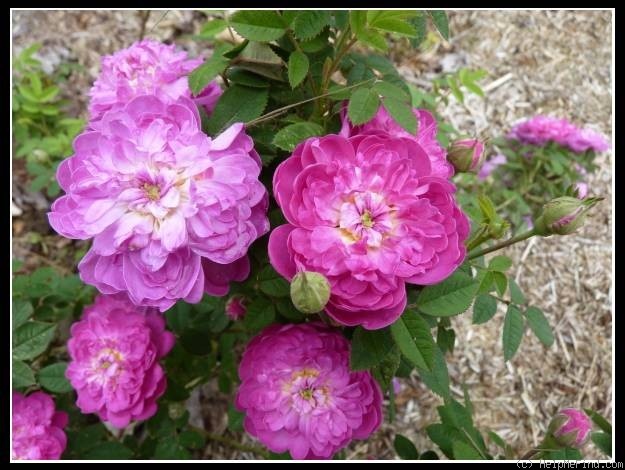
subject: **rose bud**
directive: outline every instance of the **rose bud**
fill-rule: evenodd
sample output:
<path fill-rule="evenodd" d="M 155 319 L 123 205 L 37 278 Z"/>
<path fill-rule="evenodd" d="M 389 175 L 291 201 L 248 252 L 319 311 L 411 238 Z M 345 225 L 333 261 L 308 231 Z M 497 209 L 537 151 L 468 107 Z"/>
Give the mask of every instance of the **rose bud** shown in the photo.
<path fill-rule="evenodd" d="M 244 317 L 247 311 L 245 304 L 245 297 L 238 295 L 232 295 L 227 301 L 225 307 L 225 312 L 230 319 L 234 321 L 240 319 Z"/>
<path fill-rule="evenodd" d="M 592 427 L 592 423 L 588 416 L 583 411 L 572 408 L 565 408 L 558 412 L 552 419 L 548 428 L 548 434 L 552 436 L 558 444 L 566 447 L 581 448 L 588 440 Z"/>
<path fill-rule="evenodd" d="M 591 208 L 603 198 L 592 198 L 580 199 L 568 196 L 562 196 L 550 201 L 543 206 L 543 214 L 536 220 L 535 227 L 536 233 L 543 236 L 548 236 L 552 234 L 566 235 L 574 232 L 583 225 L 588 211 Z"/>
<path fill-rule="evenodd" d="M 484 147 L 483 143 L 476 139 L 465 139 L 453 143 L 448 152 L 448 159 L 453 165 L 458 172 L 477 172 L 484 159 Z"/>
<path fill-rule="evenodd" d="M 291 281 L 290 290 L 291 298 L 294 305 L 300 312 L 308 314 L 317 313 L 323 310 L 329 299 L 331 289 L 328 280 L 321 273 L 303 271 L 296 274 Z"/>

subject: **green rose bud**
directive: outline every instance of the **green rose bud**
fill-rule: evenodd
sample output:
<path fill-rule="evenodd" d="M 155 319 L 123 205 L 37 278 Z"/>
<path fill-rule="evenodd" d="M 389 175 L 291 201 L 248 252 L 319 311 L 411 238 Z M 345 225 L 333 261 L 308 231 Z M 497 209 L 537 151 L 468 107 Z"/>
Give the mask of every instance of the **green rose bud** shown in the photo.
<path fill-rule="evenodd" d="M 330 285 L 325 277 L 321 274 L 314 272 L 307 272 L 303 271 L 296 274 L 291 282 L 290 291 L 292 301 L 297 310 L 303 313 L 308 314 L 318 313 L 323 310 L 329 299 L 331 290 Z"/>
<path fill-rule="evenodd" d="M 448 159 L 453 165 L 457 172 L 477 172 L 482 164 L 485 156 L 483 143 L 475 139 L 467 139 L 454 142 L 448 150 Z"/>
<path fill-rule="evenodd" d="M 554 199 L 543 206 L 543 214 L 535 221 L 535 230 L 537 234 L 544 236 L 548 236 L 553 234 L 566 235 L 574 232 L 583 225 L 588 211 L 591 208 L 603 198 L 588 198 L 581 200 L 575 197 L 563 196 L 558 198 Z"/>

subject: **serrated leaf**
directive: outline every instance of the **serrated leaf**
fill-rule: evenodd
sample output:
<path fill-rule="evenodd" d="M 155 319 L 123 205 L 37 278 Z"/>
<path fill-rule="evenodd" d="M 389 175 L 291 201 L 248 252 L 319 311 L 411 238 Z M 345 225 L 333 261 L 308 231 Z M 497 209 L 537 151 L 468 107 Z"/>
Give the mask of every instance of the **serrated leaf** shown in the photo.
<path fill-rule="evenodd" d="M 215 36 L 225 30 L 228 24 L 224 19 L 214 19 L 209 21 L 203 25 L 200 31 L 199 36 L 202 38 L 211 38 Z"/>
<path fill-rule="evenodd" d="M 391 33 L 394 33 L 402 36 L 411 37 L 416 37 L 417 33 L 416 29 L 411 25 L 403 20 L 392 18 L 384 18 L 374 22 L 369 25 L 376 29 Z"/>
<path fill-rule="evenodd" d="M 420 455 L 419 460 L 439 460 L 439 458 L 435 451 L 429 450 L 427 451 L 426 451 Z"/>
<path fill-rule="evenodd" d="M 243 321 L 246 328 L 256 331 L 261 329 L 270 324 L 275 320 L 275 307 L 269 300 L 261 296 L 259 296 L 252 300 L 247 307 L 247 311 Z"/>
<path fill-rule="evenodd" d="M 447 15 L 444 11 L 440 10 L 427 11 L 435 26 L 445 40 L 449 40 L 449 28 Z"/>
<path fill-rule="evenodd" d="M 81 458 L 92 460 L 125 460 L 130 459 L 133 455 L 133 451 L 120 443 L 110 441 L 112 442 L 103 442 L 98 444 L 98 446 L 93 448 L 84 454 Z"/>
<path fill-rule="evenodd" d="M 429 315 L 436 316 L 451 316 L 459 314 L 467 310 L 471 304 L 477 292 L 479 285 L 476 281 L 466 274 L 457 272 L 438 284 L 425 287 L 419 294 L 417 301 L 417 306 L 419 310 Z"/>
<path fill-rule="evenodd" d="M 309 60 L 306 54 L 302 52 L 298 51 L 293 51 L 290 55 L 288 63 L 288 76 L 289 82 L 292 88 L 297 87 L 304 79 L 308 73 L 309 67 Z"/>
<path fill-rule="evenodd" d="M 612 425 L 602 416 L 593 410 L 585 407 L 584 411 L 601 430 L 609 434 L 613 433 L 612 432 Z"/>
<path fill-rule="evenodd" d="M 280 66 L 284 64 L 283 60 L 273 50 L 269 45 L 260 42 L 250 41 L 245 48 L 243 48 L 238 58 L 240 65 L 241 62 L 248 63 L 252 63 L 265 65 Z"/>
<path fill-rule="evenodd" d="M 28 320 L 32 315 L 34 311 L 31 302 L 19 301 L 13 301 L 12 318 L 12 329 L 13 331 L 28 321 Z"/>
<path fill-rule="evenodd" d="M 371 372 L 380 385 L 383 391 L 387 391 L 391 386 L 393 377 L 396 375 L 401 363 L 401 354 L 397 346 L 393 345 L 392 349 L 385 356 L 377 365 L 371 368 Z"/>
<path fill-rule="evenodd" d="M 325 10 L 307 10 L 299 13 L 295 18 L 292 25 L 293 31 L 296 37 L 301 40 L 308 40 L 318 35 L 326 26 L 330 24 L 332 18 L 329 11 Z"/>
<path fill-rule="evenodd" d="M 63 362 L 59 362 L 45 367 L 38 372 L 37 377 L 40 384 L 46 389 L 51 392 L 58 393 L 65 393 L 73 390 L 72 386 L 65 376 L 65 372 L 67 368 L 67 363 Z"/>
<path fill-rule="evenodd" d="M 261 291 L 272 297 L 290 297 L 290 284 L 269 265 L 261 273 L 259 280 L 260 280 L 259 285 Z"/>
<path fill-rule="evenodd" d="M 192 71 L 189 75 L 188 80 L 189 86 L 194 96 L 198 94 L 209 84 L 211 80 L 224 71 L 230 60 L 219 54 L 215 53 L 201 65 Z"/>
<path fill-rule="evenodd" d="M 224 92 L 217 103 L 207 123 L 208 133 L 213 136 L 217 136 L 222 131 L 231 125 L 238 122 L 246 123 L 262 115 L 268 100 L 268 91 L 265 89 L 251 88 L 238 85 L 233 85 Z"/>
<path fill-rule="evenodd" d="M 17 328 L 13 333 L 12 352 L 13 358 L 23 360 L 33 359 L 44 352 L 53 338 L 56 330 L 56 325 L 51 323 L 35 322 L 28 322 Z"/>
<path fill-rule="evenodd" d="M 510 305 L 505 316 L 502 339 L 503 343 L 504 359 L 505 361 L 509 361 L 515 354 L 521 342 L 524 332 L 524 320 L 520 310 L 515 305 Z"/>
<path fill-rule="evenodd" d="M 481 294 L 477 296 L 473 306 L 473 315 L 472 320 L 473 324 L 481 324 L 485 323 L 491 319 L 495 314 L 497 310 L 497 303 L 496 299 L 489 295 Z"/>
<path fill-rule="evenodd" d="M 453 429 L 440 423 L 436 423 L 426 427 L 426 432 L 429 438 L 438 446 L 445 456 L 449 458 L 453 458 L 452 443 L 452 439 L 451 437 Z"/>
<path fill-rule="evenodd" d="M 384 107 L 395 121 L 405 130 L 412 135 L 416 135 L 417 131 L 417 119 L 413 112 L 412 107 L 408 102 L 398 100 L 394 98 L 386 97 L 382 101 Z"/>
<path fill-rule="evenodd" d="M 506 445 L 505 441 L 496 433 L 494 431 L 490 431 L 489 430 L 488 435 L 493 442 L 498 446 L 503 449 L 505 449 Z"/>
<path fill-rule="evenodd" d="M 299 143 L 308 138 L 313 136 L 322 135 L 324 132 L 323 128 L 318 124 L 311 122 L 300 122 L 285 127 L 278 132 L 275 136 L 273 142 L 274 145 L 286 151 L 293 151 Z"/>
<path fill-rule="evenodd" d="M 526 299 L 520 288 L 514 279 L 510 278 L 509 281 L 509 289 L 511 301 L 516 304 L 522 304 L 526 303 Z"/>
<path fill-rule="evenodd" d="M 412 47 L 415 48 L 419 47 L 426 37 L 427 33 L 427 21 L 426 17 L 422 12 L 418 12 L 418 14 L 414 17 L 409 20 L 413 26 L 415 30 L 416 34 L 414 38 L 411 38 L 410 42 Z"/>
<path fill-rule="evenodd" d="M 367 12 L 363 10 L 353 10 L 349 12 L 349 19 L 350 25 L 352 30 L 356 36 L 364 31 L 367 21 Z"/>
<path fill-rule="evenodd" d="M 386 98 L 393 98 L 402 102 L 406 103 L 410 103 L 410 97 L 406 91 L 396 85 L 392 84 L 387 81 L 377 81 L 371 88 L 378 93 L 381 97 Z"/>
<path fill-rule="evenodd" d="M 479 452 L 470 445 L 462 441 L 454 441 L 452 444 L 452 450 L 455 460 L 483 460 Z"/>
<path fill-rule="evenodd" d="M 205 442 L 205 438 L 199 433 L 195 431 L 190 430 L 186 430 L 181 432 L 179 436 L 179 441 L 180 445 L 189 449 L 200 449 L 204 446 Z"/>
<path fill-rule="evenodd" d="M 488 269 L 492 271 L 496 271 L 503 272 L 507 271 L 512 265 L 512 261 L 509 257 L 502 255 L 498 255 L 491 259 L 489 263 Z"/>
<path fill-rule="evenodd" d="M 264 10 L 241 10 L 234 13 L 230 18 L 229 22 L 235 31 L 245 38 L 253 41 L 268 42 L 278 39 L 283 36 L 286 30 L 286 25 L 284 19 L 278 14 L 272 11 Z"/>
<path fill-rule="evenodd" d="M 379 364 L 391 350 L 394 345 L 393 338 L 388 327 L 376 330 L 367 330 L 361 327 L 357 327 L 352 337 L 350 361 L 350 368 L 353 370 L 364 370 L 369 369 Z"/>
<path fill-rule="evenodd" d="M 612 456 L 612 440 L 611 435 L 604 432 L 593 432 L 591 435 L 591 440 L 603 453 L 611 458 Z"/>
<path fill-rule="evenodd" d="M 35 384 L 36 383 L 33 371 L 27 364 L 22 361 L 12 359 L 12 388 L 24 388 Z"/>
<path fill-rule="evenodd" d="M 386 52 L 388 48 L 386 41 L 383 35 L 376 31 L 370 30 L 364 30 L 357 34 L 357 39 L 363 43 L 381 51 Z"/>
<path fill-rule="evenodd" d="M 269 88 L 270 85 L 269 82 L 260 76 L 257 75 L 240 67 L 230 67 L 227 72 L 227 77 L 230 82 L 241 85 L 256 88 Z"/>
<path fill-rule="evenodd" d="M 429 326 L 425 320 L 417 313 L 411 310 L 406 310 L 391 326 L 391 332 L 394 340 L 403 355 L 416 367 L 431 371 L 434 363 L 434 350 L 437 349 L 431 334 Z"/>
<path fill-rule="evenodd" d="M 446 362 L 443 354 L 439 348 L 435 346 L 434 353 L 434 359 L 432 371 L 429 371 L 425 369 L 417 368 L 420 377 L 424 384 L 435 393 L 445 398 L 450 396 L 449 376 Z"/>
<path fill-rule="evenodd" d="M 508 280 L 505 274 L 500 272 L 494 271 L 492 274 L 496 289 L 497 293 L 502 296 L 506 293 Z"/>
<path fill-rule="evenodd" d="M 407 438 L 401 434 L 397 434 L 394 439 L 394 447 L 397 454 L 402 460 L 419 460 L 419 453 L 417 449 L 413 443 Z"/>
<path fill-rule="evenodd" d="M 363 88 L 358 88 L 352 95 L 349 101 L 348 110 L 348 116 L 353 125 L 363 124 L 371 120 L 377 112 L 379 105 L 379 98 L 377 93 L 369 89 Z"/>
<path fill-rule="evenodd" d="M 460 88 L 456 77 L 452 75 L 451 75 L 447 77 L 447 83 L 449 86 L 451 92 L 454 96 L 460 103 L 464 103 L 464 96 Z"/>
<path fill-rule="evenodd" d="M 554 341 L 554 337 L 550 326 L 545 316 L 541 310 L 535 307 L 530 307 L 524 312 L 531 329 L 537 337 L 545 346 L 550 347 Z"/>

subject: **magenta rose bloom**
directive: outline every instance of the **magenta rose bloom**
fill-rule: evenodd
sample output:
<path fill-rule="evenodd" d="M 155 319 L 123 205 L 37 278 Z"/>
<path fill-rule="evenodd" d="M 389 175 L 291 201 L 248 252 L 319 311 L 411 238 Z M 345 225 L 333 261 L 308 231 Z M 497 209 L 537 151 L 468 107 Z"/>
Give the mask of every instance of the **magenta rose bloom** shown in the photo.
<path fill-rule="evenodd" d="M 580 448 L 588 441 L 592 428 L 592 422 L 585 412 L 581 410 L 573 408 L 566 408 L 559 411 L 552 419 L 549 426 L 549 431 L 555 438 L 556 442 L 561 445 L 569 447 Z"/>
<path fill-rule="evenodd" d="M 186 52 L 177 50 L 175 46 L 148 39 L 145 39 L 111 55 L 103 57 L 100 75 L 89 92 L 90 98 L 89 110 L 91 121 L 97 121 L 109 110 L 122 108 L 133 98 L 143 95 L 154 95 L 165 101 L 175 101 L 182 97 L 191 98 L 187 75 L 202 63 L 202 59 L 188 59 Z M 218 83 L 212 82 L 198 96 L 196 104 L 202 106 L 210 113 L 221 93 Z"/>
<path fill-rule="evenodd" d="M 266 328 L 248 344 L 239 367 L 240 384 L 235 401 L 236 407 L 245 413 L 244 427 L 248 433 L 257 438 L 272 451 L 280 453 L 289 451 L 294 459 L 328 459 L 354 439 L 366 439 L 379 427 L 382 419 L 382 394 L 379 386 L 368 371 L 352 372 L 349 367 L 350 344 L 340 333 L 318 322 L 293 325 L 273 325 Z"/>
<path fill-rule="evenodd" d="M 413 138 L 425 151 L 431 163 L 431 175 L 446 178 L 453 176 L 454 172 L 453 166 L 447 161 L 445 149 L 439 143 L 436 137 L 437 133 L 437 123 L 432 114 L 427 110 L 412 108 L 418 124 L 416 135 L 411 134 L 400 126 L 390 115 L 383 106 L 380 106 L 375 116 L 365 124 L 354 126 L 348 119 L 346 106 L 341 112 L 342 124 L 340 135 L 347 137 L 365 134 L 388 134 L 395 137 Z"/>
<path fill-rule="evenodd" d="M 65 449 L 67 441 L 64 429 L 69 421 L 66 412 L 56 411 L 54 401 L 48 394 L 41 392 L 36 392 L 26 396 L 14 391 L 12 395 L 12 449 L 11 458 L 18 460 L 58 460 Z"/>
<path fill-rule="evenodd" d="M 274 195 L 288 222 L 271 232 L 269 243 L 269 256 L 272 266 L 289 281 L 299 271 L 318 272 L 326 277 L 331 287 L 331 295 L 325 310 L 336 322 L 351 326 L 360 325 L 368 329 L 378 329 L 393 323 L 402 313 L 406 304 L 406 283 L 425 285 L 438 283 L 450 275 L 463 261 L 466 253 L 464 242 L 469 233 L 469 222 L 454 200 L 455 186 L 445 178 L 433 175 L 431 159 L 426 150 L 413 137 L 402 137 L 380 132 L 346 138 L 338 135 L 310 138 L 299 145 L 291 156 L 277 167 L 273 181 Z"/>
<path fill-rule="evenodd" d="M 55 201 L 49 214 L 49 222 L 57 232 L 69 238 L 93 240 L 93 246 L 79 265 L 81 279 L 107 294 L 125 292 L 136 305 L 159 307 L 162 312 L 181 299 L 192 303 L 200 300 L 204 291 L 214 295 L 227 294 L 229 280 L 244 280 L 250 271 L 246 255 L 249 245 L 270 229 L 266 213 L 268 201 L 267 191 L 258 179 L 261 164 L 250 137 L 245 134 L 242 123 L 234 124 L 213 140 L 202 133 L 197 108 L 185 97 L 172 104 L 154 96 L 141 96 L 130 101 L 123 109 L 109 111 L 88 131 L 78 136 L 74 143 L 74 155 L 62 162 L 57 171 L 57 180 L 67 194 Z"/>
<path fill-rule="evenodd" d="M 156 400 L 166 391 L 166 379 L 164 371 L 158 361 L 170 351 L 175 341 L 174 335 L 166 330 L 164 318 L 153 308 L 138 308 L 122 296 L 109 296 L 99 295 L 92 306 L 86 308 L 81 320 L 72 325 L 67 348 L 71 359 L 65 374 L 77 393 L 77 405 L 83 413 L 95 413 L 104 421 L 110 422 L 114 427 L 123 428 L 133 421 L 148 419 L 157 412 Z"/>
<path fill-rule="evenodd" d="M 537 115 L 530 119 L 519 123 L 514 126 L 509 133 L 508 137 L 526 144 L 542 146 L 550 142 L 554 142 L 571 150 L 576 153 L 580 153 L 590 150 L 597 152 L 603 152 L 611 146 L 604 136 L 588 129 L 581 129 L 576 126 L 565 119 L 559 119 L 549 116 Z"/>

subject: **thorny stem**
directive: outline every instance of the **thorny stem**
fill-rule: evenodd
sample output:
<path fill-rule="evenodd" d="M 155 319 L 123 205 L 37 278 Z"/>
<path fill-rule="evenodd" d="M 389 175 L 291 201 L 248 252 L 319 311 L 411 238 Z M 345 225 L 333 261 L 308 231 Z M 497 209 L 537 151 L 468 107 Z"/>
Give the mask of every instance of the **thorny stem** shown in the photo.
<path fill-rule="evenodd" d="M 193 426 L 189 426 L 190 429 L 201 434 L 208 440 L 216 441 L 242 451 L 247 452 L 251 452 L 261 456 L 266 459 L 271 459 L 271 454 L 265 450 L 259 447 L 248 445 L 242 444 L 234 440 L 224 436 L 210 433 L 203 429 Z"/>
<path fill-rule="evenodd" d="M 535 229 L 530 229 L 532 230 L 527 231 L 512 238 L 478 251 L 476 252 L 470 253 L 468 259 L 470 260 L 498 250 L 527 239 L 537 234 Z"/>

